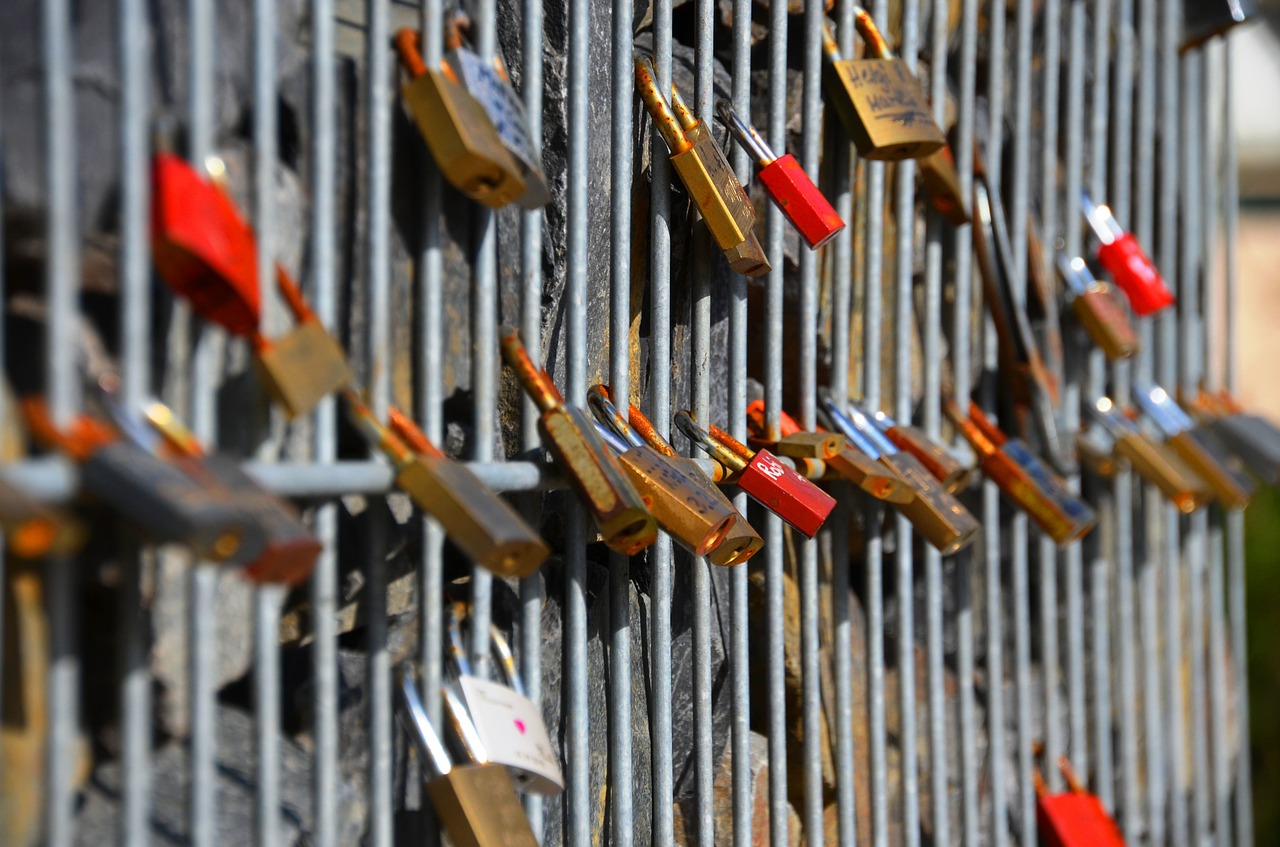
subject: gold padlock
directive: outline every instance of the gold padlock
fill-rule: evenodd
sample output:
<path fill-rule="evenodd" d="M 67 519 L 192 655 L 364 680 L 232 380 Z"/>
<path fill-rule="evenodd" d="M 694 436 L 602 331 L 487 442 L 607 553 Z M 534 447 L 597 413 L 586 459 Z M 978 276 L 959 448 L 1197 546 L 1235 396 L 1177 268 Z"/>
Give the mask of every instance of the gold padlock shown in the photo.
<path fill-rule="evenodd" d="M 1081 325 L 1109 360 L 1114 361 L 1130 358 L 1136 354 L 1140 347 L 1139 337 L 1110 285 L 1095 278 L 1083 258 L 1068 259 L 1065 254 L 1059 253 L 1057 258 L 1058 270 L 1072 292 L 1072 310 Z"/>
<path fill-rule="evenodd" d="M 957 458 L 944 446 L 933 440 L 920 428 L 907 424 L 899 424 L 882 411 L 869 412 L 862 410 L 869 420 L 882 431 L 889 440 L 900 450 L 912 455 L 952 494 L 962 491 L 968 487 L 973 470 Z"/>
<path fill-rule="evenodd" d="M 855 7 L 855 26 L 864 43 L 864 58 L 859 60 L 843 60 L 829 27 L 824 28 L 824 52 L 827 59 L 827 86 L 831 100 L 862 158 L 881 160 L 919 159 L 935 152 L 945 144 L 945 137 L 933 118 L 919 82 L 903 62 L 895 58 L 886 41 L 868 13 L 860 7 Z"/>
<path fill-rule="evenodd" d="M 457 189 L 475 201 L 492 208 L 504 206 L 524 194 L 527 189 L 521 166 L 508 150 L 481 104 L 466 91 L 451 67 L 427 68 L 418 50 L 418 33 L 410 29 L 401 29 L 395 37 L 396 49 L 410 79 L 401 90 L 406 106 L 445 178 Z"/>
<path fill-rule="evenodd" d="M 969 199 L 961 189 L 959 177 L 949 145 L 944 144 L 938 150 L 919 160 L 918 165 L 921 181 L 932 207 L 942 215 L 946 221 L 955 226 L 960 226 L 970 223 L 972 219 Z"/>
<path fill-rule="evenodd" d="M 672 85 L 673 110 L 657 87 L 652 66 L 647 58 L 637 57 L 635 61 L 637 88 L 657 128 L 671 152 L 670 161 L 705 221 L 708 230 L 734 271 L 749 276 L 761 276 L 771 269 L 753 230 L 756 214 L 748 196 L 705 123 L 697 120 L 683 103 L 676 89 Z"/>
<path fill-rule="evenodd" d="M 1212 500 L 1213 494 L 1203 480 L 1168 448 L 1149 440 L 1125 414 L 1108 397 L 1100 397 L 1090 409 L 1097 419 L 1115 440 L 1114 447 L 1116 454 L 1126 460 L 1138 475 L 1158 488 L 1181 513 L 1189 514 Z"/>

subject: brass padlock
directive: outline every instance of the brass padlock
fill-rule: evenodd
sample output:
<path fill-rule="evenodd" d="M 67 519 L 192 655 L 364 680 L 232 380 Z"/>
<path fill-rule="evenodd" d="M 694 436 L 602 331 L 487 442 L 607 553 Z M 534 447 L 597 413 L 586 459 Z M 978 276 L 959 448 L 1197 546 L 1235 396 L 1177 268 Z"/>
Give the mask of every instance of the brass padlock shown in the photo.
<path fill-rule="evenodd" d="M 0 477 L 0 529 L 3 533 L 3 543 L 8 552 L 20 558 L 31 559 L 52 555 L 62 555 L 74 552 L 82 546 L 85 540 L 84 526 L 65 510 L 39 502 Z"/>
<path fill-rule="evenodd" d="M 427 68 L 418 50 L 418 33 L 409 29 L 402 29 L 396 34 L 395 45 L 402 63 L 410 78 L 401 91 L 406 106 L 446 180 L 465 195 L 491 209 L 504 206 L 524 194 L 527 188 L 520 165 L 508 150 L 483 107 L 463 86 L 452 69 L 445 65 L 438 68 Z"/>
<path fill-rule="evenodd" d="M 280 338 L 268 342 L 256 336 L 255 370 L 270 394 L 282 408 L 287 418 L 291 419 L 310 412 L 326 395 L 350 385 L 352 374 L 343 350 L 307 305 L 296 285 L 283 268 L 277 264 L 276 269 L 278 287 L 297 323 L 293 329 Z"/>
<path fill-rule="evenodd" d="M 921 181 L 932 207 L 942 215 L 946 221 L 955 226 L 960 226 L 970 223 L 972 219 L 969 199 L 962 190 L 950 145 L 945 144 L 939 149 L 918 161 L 918 165 Z"/>
<path fill-rule="evenodd" d="M 462 463 L 449 459 L 425 438 L 408 418 L 393 410 L 390 414 L 394 432 L 381 424 L 372 411 L 352 389 L 343 393 L 351 421 L 370 444 L 377 447 L 390 459 L 396 472 L 395 486 L 407 494 L 419 508 L 436 519 L 449 537 L 476 563 L 502 577 L 525 577 L 535 572 L 550 554 L 549 547 L 507 502 L 486 486 Z"/>
<path fill-rule="evenodd" d="M 752 204 L 705 122 L 697 120 L 682 102 L 676 89 L 672 87 L 673 110 L 657 87 L 652 66 L 648 59 L 638 56 L 635 60 L 636 86 L 658 130 L 671 152 L 670 162 L 684 184 L 717 245 L 734 271 L 749 276 L 761 276 L 771 269 L 753 230 L 756 214 Z"/>
<path fill-rule="evenodd" d="M 895 57 L 870 15 L 863 8 L 855 7 L 855 26 L 864 43 L 864 59 L 846 60 L 842 58 L 829 27 L 824 28 L 824 51 L 828 61 L 826 76 L 828 93 L 861 157 L 876 160 L 918 159 L 932 154 L 945 144 L 945 136 L 933 118 L 919 82 L 903 62 Z"/>
<path fill-rule="evenodd" d="M 869 420 L 900 450 L 912 455 L 952 494 L 962 491 L 968 487 L 973 469 L 957 458 L 943 445 L 930 438 L 923 430 L 912 425 L 899 424 L 882 411 L 869 412 L 862 410 Z"/>
<path fill-rule="evenodd" d="M 1059 253 L 1057 257 L 1058 270 L 1072 292 L 1072 310 L 1081 325 L 1110 361 L 1116 361 L 1132 357 L 1138 352 L 1140 345 L 1139 336 L 1129 321 L 1124 308 L 1114 295 L 1110 285 L 1095 278 L 1083 258 L 1068 259 L 1065 254 Z"/>
<path fill-rule="evenodd" d="M 398 672 L 398 692 L 402 707 L 401 714 L 405 728 L 431 776 L 426 783 L 426 792 L 446 833 L 457 847 L 537 847 L 537 842 L 506 768 L 500 764 L 483 762 L 483 756 L 477 756 L 478 734 L 454 693 L 446 687 L 442 689 L 450 719 L 464 749 L 480 762 L 454 765 L 443 742 L 430 723 L 425 707 L 410 669 L 403 665 Z"/>
<path fill-rule="evenodd" d="M 1139 476 L 1157 487 L 1180 512 L 1189 514 L 1212 500 L 1213 495 L 1204 480 L 1183 462 L 1171 449 L 1149 440 L 1125 414 L 1108 397 L 1101 397 L 1092 405 L 1091 410 L 1095 417 L 1115 440 L 1114 447 L 1116 454 L 1125 459 Z"/>
<path fill-rule="evenodd" d="M 541 412 L 538 427 L 543 444 L 591 514 L 607 547 L 631 556 L 657 541 L 657 525 L 640 495 L 628 479 L 612 452 L 604 445 L 591 422 L 582 411 L 564 404 L 555 386 L 542 370 L 533 363 L 521 341 L 518 330 L 504 326 L 501 337 L 502 353 L 507 364 Z"/>

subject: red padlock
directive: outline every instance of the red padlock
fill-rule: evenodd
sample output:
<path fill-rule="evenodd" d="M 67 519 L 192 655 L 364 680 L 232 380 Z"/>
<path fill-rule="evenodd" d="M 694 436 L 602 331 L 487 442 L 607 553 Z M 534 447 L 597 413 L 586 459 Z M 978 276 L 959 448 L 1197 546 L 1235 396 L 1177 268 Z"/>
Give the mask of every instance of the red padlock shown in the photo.
<path fill-rule="evenodd" d="M 1123 230 L 1107 206 L 1098 206 L 1093 203 L 1087 193 L 1082 192 L 1082 211 L 1101 242 L 1097 255 L 1098 260 L 1111 275 L 1116 284 L 1126 293 L 1135 312 L 1141 316 L 1149 315 L 1174 304 L 1176 299 L 1164 282 L 1154 264 L 1132 234 Z"/>
<path fill-rule="evenodd" d="M 791 154 L 777 155 L 753 126 L 743 120 L 735 113 L 727 100 L 722 100 L 716 105 L 720 118 L 730 133 L 752 157 L 759 169 L 757 176 L 770 198 L 787 217 L 812 249 L 822 246 L 846 225 L 834 208 Z"/>
<path fill-rule="evenodd" d="M 828 494 L 784 464 L 768 450 L 753 451 L 720 431 L 714 436 L 700 427 L 686 411 L 680 411 L 675 414 L 675 423 L 691 440 L 718 462 L 738 475 L 734 480 L 742 490 L 807 537 L 812 539 L 834 508 L 836 501 Z"/>
<path fill-rule="evenodd" d="M 1038 769 L 1034 774 L 1037 803 L 1036 816 L 1040 836 L 1047 847 L 1125 847 L 1125 841 L 1118 827 L 1096 796 L 1088 792 L 1079 781 L 1065 756 L 1059 758 L 1059 766 L 1068 784 L 1068 791 L 1060 794 L 1050 794 Z"/>
<path fill-rule="evenodd" d="M 153 262 L 158 273 L 170 287 L 189 301 L 198 313 L 238 335 L 245 336 L 257 330 L 260 316 L 260 298 L 255 241 L 251 230 L 223 191 L 183 159 L 168 153 L 157 153 L 152 162 L 152 214 L 151 227 Z"/>

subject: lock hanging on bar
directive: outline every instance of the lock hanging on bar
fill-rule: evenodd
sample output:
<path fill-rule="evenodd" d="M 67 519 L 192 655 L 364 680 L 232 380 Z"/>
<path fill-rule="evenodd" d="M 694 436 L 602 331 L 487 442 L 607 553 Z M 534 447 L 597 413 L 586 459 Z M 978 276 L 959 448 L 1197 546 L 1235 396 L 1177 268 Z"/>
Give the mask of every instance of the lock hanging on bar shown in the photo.
<path fill-rule="evenodd" d="M 499 763 L 475 763 L 474 754 L 481 748 L 475 729 L 455 695 L 445 687 L 442 691 L 450 721 L 463 746 L 473 758 L 471 763 L 454 764 L 443 742 L 432 726 L 411 670 L 406 663 L 398 669 L 397 691 L 403 725 L 423 761 L 424 769 L 433 775 L 426 781 L 426 792 L 446 833 L 457 847 L 537 847 L 537 842 L 506 769 Z"/>
<path fill-rule="evenodd" d="M 755 128 L 736 114 L 729 101 L 721 99 L 717 104 L 717 111 L 721 121 L 731 135 L 750 155 L 757 168 L 757 178 L 771 199 L 797 230 L 811 249 L 817 250 L 847 225 L 792 154 L 777 155 Z"/>
<path fill-rule="evenodd" d="M 1037 829 L 1046 847 L 1126 847 L 1123 837 L 1115 822 L 1106 811 L 1098 797 L 1085 789 L 1064 755 L 1057 761 L 1068 786 L 1068 792 L 1051 794 L 1038 768 L 1033 771 L 1033 781 L 1037 797 L 1036 810 Z"/>
<path fill-rule="evenodd" d="M 1140 316 L 1147 316 L 1175 304 L 1175 298 L 1164 282 L 1159 272 L 1133 234 L 1123 230 L 1108 207 L 1095 205 L 1087 193 L 1081 191 L 1081 207 L 1086 220 L 1100 241 L 1097 258 L 1129 300 L 1134 312 Z"/>
<path fill-rule="evenodd" d="M 756 214 L 748 196 L 705 123 L 696 119 L 684 104 L 674 86 L 670 105 L 658 88 L 650 59 L 638 55 L 635 59 L 636 87 L 660 134 L 671 152 L 670 161 L 704 220 L 708 230 L 733 271 L 749 276 L 760 276 L 770 271 L 770 265 L 754 232 Z"/>
<path fill-rule="evenodd" d="M 824 27 L 824 53 L 827 60 L 826 85 L 829 96 L 860 156 L 867 159 L 895 161 L 907 158 L 920 159 L 933 153 L 945 144 L 945 136 L 934 120 L 920 84 L 904 62 L 896 58 L 870 15 L 863 8 L 854 6 L 855 26 L 864 43 L 864 59 L 842 59 L 829 24 Z"/>
<path fill-rule="evenodd" d="M 970 483 L 973 469 L 957 458 L 944 446 L 930 438 L 923 430 L 916 426 L 899 424 L 882 411 L 859 409 L 898 449 L 914 456 L 943 486 L 950 493 L 955 494 L 966 489 Z"/>
<path fill-rule="evenodd" d="M 1111 362 L 1133 357 L 1140 350 L 1140 338 L 1129 320 L 1121 303 L 1115 298 L 1109 285 L 1095 278 L 1082 257 L 1069 258 L 1060 252 L 1057 256 L 1058 270 L 1071 292 L 1071 306 L 1076 319 Z"/>
<path fill-rule="evenodd" d="M 1247 412 L 1224 390 L 1214 396 L 1200 391 L 1193 406 L 1206 425 L 1221 442 L 1236 455 L 1251 474 L 1267 485 L 1280 485 L 1280 429 L 1264 417 Z"/>
<path fill-rule="evenodd" d="M 86 540 L 85 528 L 81 522 L 66 510 L 41 503 L 0 477 L 0 530 L 3 534 L 3 546 L 11 555 L 25 559 L 36 559 L 51 555 L 68 555 L 80 549 Z"/>
<path fill-rule="evenodd" d="M 1213 496 L 1205 481 L 1192 469 L 1185 464 L 1170 447 L 1150 441 L 1138 428 L 1108 397 L 1099 397 L 1089 410 L 1114 440 L 1114 452 L 1125 459 L 1136 473 L 1148 482 L 1153 484 L 1184 514 L 1189 514 L 1212 500 Z"/>
<path fill-rule="evenodd" d="M 395 36 L 395 47 L 409 79 L 401 90 L 405 105 L 446 180 L 465 195 L 487 207 L 499 208 L 523 196 L 527 189 L 521 165 L 509 151 L 484 108 L 464 87 L 451 66 L 444 64 L 437 68 L 427 68 L 418 49 L 419 35 L 411 29 L 400 29 Z"/>
<path fill-rule="evenodd" d="M 657 541 L 657 526 L 644 501 L 626 476 L 613 453 L 604 445 L 588 417 L 579 409 L 565 405 L 554 384 L 531 360 L 516 329 L 504 326 L 501 331 L 502 355 L 524 389 L 541 411 L 538 427 L 542 442 L 571 486 L 575 489 L 590 512 L 606 545 L 618 552 L 632 556 Z"/>

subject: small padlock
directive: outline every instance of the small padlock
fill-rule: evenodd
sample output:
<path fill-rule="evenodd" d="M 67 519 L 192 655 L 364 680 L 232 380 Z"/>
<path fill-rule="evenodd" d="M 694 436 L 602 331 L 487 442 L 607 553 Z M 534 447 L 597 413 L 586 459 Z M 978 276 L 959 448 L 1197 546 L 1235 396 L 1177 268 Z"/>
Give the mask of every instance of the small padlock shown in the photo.
<path fill-rule="evenodd" d="M 834 508 L 836 501 L 814 484 L 785 465 L 767 450 L 752 451 L 743 445 L 724 436 L 717 438 L 699 426 L 687 411 L 678 411 L 674 418 L 676 425 L 695 444 L 736 475 L 733 479 L 742 490 L 808 538 L 813 538 Z"/>
<path fill-rule="evenodd" d="M 733 510 L 738 518 L 730 527 L 723 540 L 706 554 L 709 561 L 718 566 L 729 566 L 743 563 L 756 554 L 765 545 L 762 538 L 695 460 L 678 455 L 668 442 L 658 433 L 651 423 L 636 406 L 629 404 L 628 421 L 633 431 L 653 449 L 664 456 L 683 472 L 688 480 L 714 499 Z"/>
<path fill-rule="evenodd" d="M 1185 51 L 1193 49 L 1239 25 L 1257 17 L 1260 12 L 1254 0 L 1183 0 L 1182 7 L 1183 17 L 1180 50 Z"/>
<path fill-rule="evenodd" d="M 773 202 L 784 214 L 805 240 L 814 251 L 835 236 L 846 224 L 792 154 L 777 155 L 753 126 L 746 122 L 736 114 L 728 100 L 720 100 L 717 105 L 718 116 L 730 134 L 751 156 L 757 167 L 757 178 Z"/>
<path fill-rule="evenodd" d="M 770 271 L 770 266 L 754 233 L 755 211 L 745 191 L 704 122 L 696 120 L 684 105 L 673 85 L 671 101 L 680 107 L 676 111 L 657 88 L 652 65 L 647 58 L 636 56 L 636 86 L 658 130 L 671 152 L 670 160 L 676 173 L 680 177 L 717 245 L 734 271 L 749 276 L 760 276 Z"/>
<path fill-rule="evenodd" d="M 824 396 L 820 407 L 832 427 L 844 433 L 855 444 L 872 458 L 891 469 L 912 488 L 915 496 L 907 504 L 895 504 L 895 508 L 911 522 L 924 538 L 944 555 L 956 553 L 972 541 L 981 526 L 965 507 L 936 480 L 913 455 L 901 451 L 864 415 L 851 405 L 843 409 L 830 396 Z"/>
<path fill-rule="evenodd" d="M 1129 321 L 1123 307 L 1113 294 L 1110 286 L 1094 277 L 1083 258 L 1068 259 L 1065 254 L 1059 253 L 1057 257 L 1058 270 L 1072 292 L 1072 308 L 1077 320 L 1109 360 L 1114 361 L 1130 358 L 1136 354 L 1141 346 L 1139 336 Z"/>
<path fill-rule="evenodd" d="M 824 28 L 824 52 L 827 59 L 827 91 L 861 157 L 876 160 L 896 160 L 925 157 L 942 147 L 946 139 L 934 119 L 919 82 L 903 62 L 896 58 L 873 20 L 865 10 L 854 6 L 855 26 L 864 43 L 864 59 L 846 60 L 842 58 L 829 26 Z"/>
<path fill-rule="evenodd" d="M 466 196 L 488 207 L 499 208 L 524 195 L 527 188 L 520 163 L 512 156 L 482 105 L 464 88 L 451 67 L 427 68 L 418 50 L 418 33 L 410 29 L 401 29 L 395 36 L 395 46 L 409 80 L 401 90 L 405 104 L 446 180 Z"/>
<path fill-rule="evenodd" d="M 944 446 L 931 439 L 923 430 L 912 425 L 900 425 L 882 411 L 861 409 L 864 415 L 900 450 L 915 456 L 926 469 L 952 494 L 962 491 L 968 487 L 973 469 L 957 458 Z"/>
<path fill-rule="evenodd" d="M 893 471 L 874 460 L 862 448 L 849 445 L 850 438 L 843 434 L 837 434 L 842 439 L 839 451 L 832 453 L 829 445 L 823 442 L 822 455 L 817 455 L 809 448 L 814 436 L 825 437 L 834 434 L 820 429 L 813 433 L 803 432 L 797 421 L 784 411 L 779 412 L 779 429 L 781 437 L 777 442 L 769 442 L 761 437 L 766 430 L 764 401 L 756 400 L 748 405 L 747 418 L 754 437 L 761 440 L 761 445 L 770 448 L 778 455 L 795 457 L 799 454 L 806 458 L 820 458 L 830 473 L 853 482 L 861 490 L 878 500 L 905 505 L 915 498 L 915 491 Z"/>
<path fill-rule="evenodd" d="M 27 494 L 0 477 L 0 530 L 3 534 L 3 544 L 9 553 L 22 559 L 33 559 L 51 555 L 63 555 L 73 553 L 83 545 L 85 538 L 84 525 L 65 510 L 38 502 Z"/>
<path fill-rule="evenodd" d="M 1267 485 L 1280 485 L 1280 430 L 1266 418 L 1247 412 L 1225 391 L 1212 396 L 1202 392 L 1197 396 L 1194 406 L 1204 423 L 1223 444 L 1235 454 L 1250 473 Z"/>
<path fill-rule="evenodd" d="M 1205 481 L 1182 461 L 1170 448 L 1150 441 L 1124 413 L 1108 397 L 1099 397 L 1091 407 L 1091 412 L 1114 440 L 1115 453 L 1127 461 L 1135 472 L 1148 482 L 1155 485 L 1180 512 L 1189 514 L 1212 500 L 1213 494 Z"/>
<path fill-rule="evenodd" d="M 1183 461 L 1205 480 L 1223 506 L 1229 509 L 1242 509 L 1247 506 L 1256 490 L 1256 485 L 1236 459 L 1218 444 L 1208 432 L 1196 428 L 1194 422 L 1161 387 L 1136 381 L 1133 385 L 1133 395 L 1136 402 L 1164 435 L 1166 442 Z"/>
<path fill-rule="evenodd" d="M 1068 792 L 1051 795 L 1038 769 L 1033 772 L 1033 781 L 1037 797 L 1036 816 L 1039 833 L 1046 847 L 1125 847 L 1125 842 L 1119 828 L 1102 805 L 1098 797 L 1088 792 L 1079 781 L 1065 756 L 1059 758 L 1059 767 L 1068 785 Z"/>
<path fill-rule="evenodd" d="M 609 399 L 603 385 L 595 385 L 588 391 L 588 405 L 597 418 L 597 425 L 603 440 L 613 448 L 620 464 L 646 503 L 657 522 L 677 543 L 697 556 L 704 556 L 722 544 L 740 514 L 723 498 L 713 497 L 706 489 L 688 478 L 682 469 L 648 445 L 632 429 Z"/>
<path fill-rule="evenodd" d="M 954 226 L 961 226 L 972 222 L 969 197 L 962 191 L 951 148 L 947 143 L 939 149 L 918 161 L 918 167 L 922 185 L 929 199 L 930 204 L 946 221 Z"/>
<path fill-rule="evenodd" d="M 426 782 L 426 792 L 446 833 L 457 847 L 537 847 L 538 843 L 514 789 L 506 768 L 496 763 L 453 764 L 442 740 L 431 725 L 411 670 L 405 665 L 398 670 L 398 693 L 402 708 L 400 713 L 406 730 L 423 760 L 424 768 L 435 775 Z M 442 692 L 453 724 L 461 737 L 475 743 L 475 730 L 455 696 L 446 687 Z"/>
<path fill-rule="evenodd" d="M 657 525 L 640 495 L 628 479 L 611 450 L 604 445 L 588 417 L 581 410 L 565 405 L 551 380 L 531 360 L 515 328 L 503 327 L 501 341 L 504 359 L 541 413 L 538 426 L 543 444 L 590 512 L 607 546 L 626 555 L 633 555 L 652 544 L 657 538 Z"/>
<path fill-rule="evenodd" d="M 1154 264 L 1133 235 L 1123 230 L 1108 207 L 1095 205 L 1086 192 L 1082 192 L 1081 207 L 1084 215 L 1100 241 L 1097 258 L 1120 289 L 1125 292 L 1135 313 L 1141 316 L 1147 316 L 1174 304 L 1176 299 L 1164 282 Z"/>

